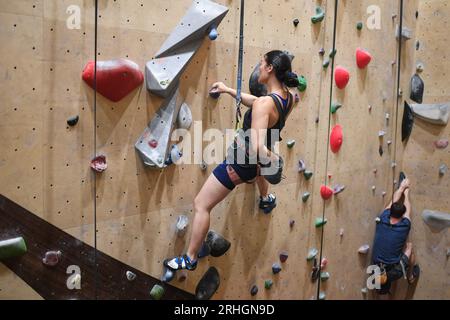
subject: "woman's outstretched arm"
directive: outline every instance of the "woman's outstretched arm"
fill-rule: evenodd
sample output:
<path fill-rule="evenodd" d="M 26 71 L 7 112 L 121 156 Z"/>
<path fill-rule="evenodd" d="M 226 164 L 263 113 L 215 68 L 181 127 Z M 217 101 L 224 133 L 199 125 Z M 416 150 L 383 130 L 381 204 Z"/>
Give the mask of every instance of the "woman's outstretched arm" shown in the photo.
<path fill-rule="evenodd" d="M 237 90 L 232 88 L 227 87 L 223 82 L 217 82 L 212 85 L 210 92 L 226 93 L 230 95 L 234 98 L 236 98 L 237 92 Z M 257 97 L 247 93 L 241 92 L 241 103 L 250 108 L 251 108 L 254 102 L 257 98 Z"/>

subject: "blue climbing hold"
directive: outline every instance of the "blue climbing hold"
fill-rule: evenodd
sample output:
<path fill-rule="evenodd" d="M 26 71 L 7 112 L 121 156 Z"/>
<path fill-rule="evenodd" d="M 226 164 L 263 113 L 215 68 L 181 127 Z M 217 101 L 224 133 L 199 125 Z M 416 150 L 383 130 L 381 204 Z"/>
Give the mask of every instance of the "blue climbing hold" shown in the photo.
<path fill-rule="evenodd" d="M 211 40 L 213 41 L 217 39 L 218 35 L 218 34 L 217 30 L 215 26 L 213 26 L 210 31 L 209 34 L 210 41 Z"/>

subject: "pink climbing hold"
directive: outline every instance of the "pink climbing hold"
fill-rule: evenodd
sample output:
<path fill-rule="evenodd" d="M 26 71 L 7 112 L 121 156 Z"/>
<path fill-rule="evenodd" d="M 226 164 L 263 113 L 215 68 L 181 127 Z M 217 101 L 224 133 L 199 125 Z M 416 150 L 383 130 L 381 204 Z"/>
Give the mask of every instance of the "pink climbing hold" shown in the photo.
<path fill-rule="evenodd" d="M 328 263 L 328 262 L 327 258 L 323 257 L 325 258 L 322 258 L 321 263 L 321 269 L 324 269 Z"/>
<path fill-rule="evenodd" d="M 51 267 L 57 265 L 60 259 L 62 254 L 61 251 L 47 251 L 42 261 L 44 265 L 51 266 Z"/>
<path fill-rule="evenodd" d="M 106 157 L 103 155 L 102 155 L 95 157 L 91 162 L 91 167 L 94 171 L 98 172 L 102 172 L 106 170 L 107 168 Z"/>
<path fill-rule="evenodd" d="M 334 194 L 333 189 L 330 188 L 326 186 L 321 186 L 321 188 L 320 192 L 323 199 L 326 200 L 330 199 L 333 195 Z"/>
<path fill-rule="evenodd" d="M 436 148 L 440 149 L 444 149 L 448 147 L 449 143 L 449 141 L 447 140 L 442 139 L 440 140 L 434 142 L 436 143 L 434 143 L 436 147 Z"/>
<path fill-rule="evenodd" d="M 155 139 L 153 139 L 148 142 L 148 143 L 150 147 L 155 148 L 157 147 L 158 143 Z"/>
<path fill-rule="evenodd" d="M 349 73 L 344 67 L 338 66 L 335 70 L 335 80 L 336 84 L 339 89 L 344 89 L 347 85 L 350 79 L 350 75 Z"/>
<path fill-rule="evenodd" d="M 96 72 L 97 92 L 112 101 L 115 102 L 119 101 L 143 83 L 144 78 L 143 74 L 136 63 L 127 59 L 115 59 L 117 60 L 97 61 L 97 74 Z M 82 78 L 90 87 L 94 89 L 94 61 L 89 61 L 86 65 L 82 73 Z"/>
<path fill-rule="evenodd" d="M 358 68 L 362 69 L 366 68 L 369 63 L 371 62 L 372 58 L 371 54 L 368 52 L 362 49 L 358 48 L 356 52 L 356 59 L 358 67 Z"/>
<path fill-rule="evenodd" d="M 339 152 L 340 149 L 343 142 L 343 135 L 342 128 L 340 125 L 336 125 L 332 130 L 330 137 L 330 146 L 333 153 L 335 153 Z"/>

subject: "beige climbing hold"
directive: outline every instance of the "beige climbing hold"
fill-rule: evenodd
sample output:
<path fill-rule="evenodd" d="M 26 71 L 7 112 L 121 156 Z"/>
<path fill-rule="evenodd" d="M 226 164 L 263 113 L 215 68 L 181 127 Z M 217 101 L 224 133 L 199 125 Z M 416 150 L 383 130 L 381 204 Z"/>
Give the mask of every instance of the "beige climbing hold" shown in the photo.
<path fill-rule="evenodd" d="M 369 252 L 370 246 L 366 244 L 362 246 L 358 249 L 358 253 L 363 254 L 367 254 Z"/>
<path fill-rule="evenodd" d="M 422 214 L 422 217 L 425 223 L 434 231 L 440 232 L 441 231 L 449 227 L 450 227 L 450 214 L 448 213 L 441 212 L 432 210 L 424 210 Z"/>
<path fill-rule="evenodd" d="M 440 125 L 447 125 L 448 123 L 450 112 L 450 103 L 444 103 L 440 104 L 414 104 L 410 105 L 412 110 L 415 115 L 423 120 L 433 124 Z"/>

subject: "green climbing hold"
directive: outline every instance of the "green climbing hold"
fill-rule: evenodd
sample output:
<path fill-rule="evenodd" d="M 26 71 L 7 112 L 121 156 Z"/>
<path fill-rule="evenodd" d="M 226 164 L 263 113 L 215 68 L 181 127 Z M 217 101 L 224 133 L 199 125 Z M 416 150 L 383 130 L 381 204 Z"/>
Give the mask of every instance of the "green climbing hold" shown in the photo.
<path fill-rule="evenodd" d="M 313 172 L 308 170 L 305 170 L 303 173 L 306 180 L 310 180 L 313 175 Z"/>
<path fill-rule="evenodd" d="M 320 277 L 321 280 L 324 281 L 328 280 L 330 278 L 330 274 L 327 272 L 321 272 Z"/>
<path fill-rule="evenodd" d="M 154 300 L 160 300 L 164 294 L 164 288 L 157 284 L 155 284 L 152 289 L 151 288 L 150 294 Z"/>
<path fill-rule="evenodd" d="M 265 280 L 265 289 L 266 289 L 270 290 L 273 284 L 273 282 L 270 278 L 269 280 Z"/>
<path fill-rule="evenodd" d="M 323 68 L 326 68 L 324 69 L 328 68 L 329 64 L 330 64 L 330 60 L 328 59 L 326 59 L 323 63 Z"/>
<path fill-rule="evenodd" d="M 327 223 L 327 219 L 320 218 L 316 218 L 315 223 L 316 228 L 322 227 L 323 226 Z"/>
<path fill-rule="evenodd" d="M 23 238 L 22 237 L 18 237 L 16 238 L 0 241 L 0 260 L 16 257 L 25 254 L 27 251 L 27 247 L 25 242 Z"/>
<path fill-rule="evenodd" d="M 316 13 L 311 19 L 312 23 L 315 24 L 319 22 L 323 21 L 325 15 L 325 11 L 319 6 L 317 6 L 316 9 Z"/>
<path fill-rule="evenodd" d="M 291 149 L 295 144 L 295 140 L 289 140 L 287 143 L 287 147 Z"/>
<path fill-rule="evenodd" d="M 307 88 L 307 79 L 302 75 L 298 77 L 298 83 L 299 81 L 298 89 L 300 92 L 304 92 Z"/>
<path fill-rule="evenodd" d="M 330 50 L 329 56 L 332 60 L 334 58 L 337 52 L 337 49 L 332 50 L 334 49 Z"/>
<path fill-rule="evenodd" d="M 357 26 L 357 30 L 362 30 L 363 28 L 363 23 L 362 22 L 358 22 L 356 28 Z"/>
<path fill-rule="evenodd" d="M 319 251 L 315 248 L 313 248 L 309 250 L 307 257 L 307 261 L 311 261 L 312 260 L 317 256 L 318 252 Z"/>
<path fill-rule="evenodd" d="M 310 193 L 309 192 L 305 192 L 302 197 L 302 201 L 305 203 L 306 203 L 310 196 Z"/>
<path fill-rule="evenodd" d="M 330 109 L 332 114 L 335 114 L 339 108 L 340 109 L 342 106 L 342 104 L 337 102 L 334 103 L 333 102 Z"/>

